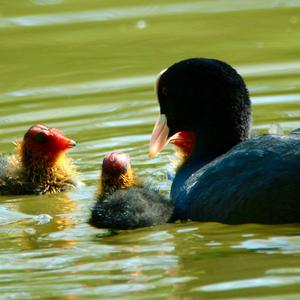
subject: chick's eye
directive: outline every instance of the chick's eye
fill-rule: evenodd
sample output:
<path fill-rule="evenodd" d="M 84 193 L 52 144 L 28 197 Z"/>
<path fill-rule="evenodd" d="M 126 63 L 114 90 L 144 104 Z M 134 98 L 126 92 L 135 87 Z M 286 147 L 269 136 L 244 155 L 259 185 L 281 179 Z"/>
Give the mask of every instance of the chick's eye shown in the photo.
<path fill-rule="evenodd" d="M 45 143 L 47 140 L 47 134 L 45 132 L 41 132 L 35 135 L 35 140 L 40 144 Z"/>

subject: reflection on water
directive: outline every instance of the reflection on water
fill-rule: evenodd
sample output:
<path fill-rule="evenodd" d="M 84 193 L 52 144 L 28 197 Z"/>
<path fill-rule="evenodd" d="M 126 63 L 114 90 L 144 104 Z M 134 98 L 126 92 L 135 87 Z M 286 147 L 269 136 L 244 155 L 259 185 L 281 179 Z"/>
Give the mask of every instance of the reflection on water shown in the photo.
<path fill-rule="evenodd" d="M 220 0 L 215 2 L 207 1 L 184 3 L 185 4 L 180 3 L 140 6 L 121 7 L 110 9 L 88 11 L 82 11 L 74 13 L 58 13 L 50 15 L 27 16 L 3 18 L 0 21 L 0 27 L 23 26 L 35 26 L 56 25 L 89 22 L 101 22 L 134 18 L 163 16 L 170 15 L 178 15 L 196 13 L 222 13 L 248 10 L 269 9 L 277 9 L 283 7 L 300 7 L 300 1 L 296 0 L 272 1 L 249 0 L 241 2 L 237 2 L 232 0 Z"/>
<path fill-rule="evenodd" d="M 37 100 L 44 99 L 81 95 L 97 94 L 115 91 L 120 91 L 133 88 L 136 89 L 142 87 L 153 87 L 157 75 L 155 74 L 145 76 L 142 75 L 134 77 L 115 78 L 115 79 L 81 83 L 75 84 L 68 84 L 56 86 L 41 87 L 22 90 L 11 91 L 0 95 L 0 101 L 28 99 L 32 100 L 37 99 Z M 247 66 L 236 66 L 237 69 L 242 76 L 246 78 L 258 77 L 266 79 L 271 76 L 280 76 L 280 80 L 283 80 L 285 75 L 300 75 L 300 64 L 297 60 L 293 62 L 266 64 L 259 64 Z M 274 95 L 266 98 L 266 103 L 278 102 L 295 101 L 299 100 L 299 95 Z M 298 86 L 297 82 L 289 77 L 288 82 L 283 82 L 279 85 L 281 91 L 285 89 L 290 91 L 299 87 Z M 265 86 L 264 89 L 261 87 L 255 87 L 251 88 L 251 92 L 259 92 L 261 93 L 273 91 L 278 91 L 278 86 L 270 89 L 270 86 Z M 262 98 L 257 96 L 253 101 L 255 103 L 265 103 L 264 101 L 256 98 Z M 98 107 L 91 107 L 91 109 L 98 109 Z"/>
<path fill-rule="evenodd" d="M 11 230 L 13 231 L 14 242 L 17 242 L 18 248 L 23 250 L 27 249 L 37 249 L 41 247 L 39 239 L 43 236 L 46 236 L 54 232 L 68 230 L 72 228 L 78 223 L 75 218 L 77 210 L 78 202 L 70 199 L 67 194 L 62 194 L 58 195 L 50 195 L 45 197 L 39 196 L 35 198 L 24 197 L 24 199 L 15 200 L 7 202 L 5 214 L 6 221 L 8 217 L 13 218 L 9 225 Z M 67 247 L 73 246 L 76 244 L 70 236 L 67 240 L 59 241 L 59 247 Z M 6 241 L 0 242 L 0 245 L 3 246 L 8 242 Z"/>
<path fill-rule="evenodd" d="M 129 78 L 120 78 L 109 80 L 100 81 L 92 82 L 87 82 L 75 84 L 71 84 L 56 86 L 35 88 L 23 90 L 8 92 L 0 96 L 0 101 L 3 100 L 7 101 L 9 99 L 16 100 L 25 98 L 34 99 L 53 98 L 57 97 L 61 97 L 99 93 L 117 91 L 121 91 L 125 89 L 135 88 L 148 86 L 152 85 L 155 80 L 155 76 L 148 75 L 150 76 L 141 76 Z"/>
<path fill-rule="evenodd" d="M 168 193 L 171 182 L 168 178 L 173 152 L 170 147 L 154 160 L 148 158 L 148 144 L 153 124 L 159 111 L 153 88 L 157 73 L 172 63 L 186 57 L 200 56 L 220 58 L 234 65 L 246 80 L 254 104 L 253 127 L 258 132 L 267 132 L 273 123 L 280 125 L 285 133 L 300 126 L 300 73 L 299 52 L 300 0 L 267 1 L 253 0 L 237 1 L 229 0 L 180 2 L 160 0 L 95 1 L 25 0 L 15 1 L 3 0 L 1 7 L 0 30 L 1 47 L 0 116 L 1 152 L 9 153 L 13 148 L 12 142 L 21 139 L 26 129 L 36 121 L 59 128 L 79 143 L 70 153 L 79 167 L 86 185 L 71 193 L 46 196 L 0 197 L 0 298 L 7 299 L 83 299 L 167 299 L 171 300 L 202 299 L 300 299 L 299 285 L 300 271 L 299 256 L 300 242 L 298 225 L 265 226 L 252 224 L 237 226 L 231 226 L 213 223 L 179 223 L 122 232 L 91 228 L 86 221 L 94 202 L 95 187 L 103 155 L 111 151 L 124 151 L 129 153 L 137 173 L 161 189 L 162 193 Z"/>
<path fill-rule="evenodd" d="M 279 237 L 275 236 L 265 240 L 255 239 L 252 240 L 250 239 L 241 243 L 240 245 L 233 246 L 233 248 L 242 248 L 251 250 L 255 250 L 262 253 L 273 254 L 277 253 L 286 254 L 295 254 L 300 253 L 300 238 L 299 236 L 291 237 Z"/>
<path fill-rule="evenodd" d="M 281 276 L 277 276 L 279 277 L 267 277 L 257 278 L 245 280 L 228 282 L 224 283 L 209 285 L 204 286 L 194 290 L 197 291 L 202 291 L 206 292 L 217 291 L 223 291 L 239 289 L 246 289 L 260 287 L 270 287 L 288 285 L 295 284 L 299 284 L 300 282 L 300 276 L 287 277 Z"/>

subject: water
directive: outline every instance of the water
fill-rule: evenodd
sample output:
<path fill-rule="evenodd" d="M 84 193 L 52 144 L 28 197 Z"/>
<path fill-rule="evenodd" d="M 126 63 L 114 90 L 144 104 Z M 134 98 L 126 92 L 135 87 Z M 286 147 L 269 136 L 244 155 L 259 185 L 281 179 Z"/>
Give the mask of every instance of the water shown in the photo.
<path fill-rule="evenodd" d="M 191 57 L 214 57 L 228 62 L 238 69 L 247 82 L 253 102 L 253 129 L 266 133 L 273 123 L 279 123 L 285 133 L 300 126 L 300 1 L 294 0 L 267 1 L 249 0 L 238 1 L 228 0 L 195 1 L 155 0 L 97 1 L 87 0 L 0 0 L 0 148 L 5 154 L 13 151 L 13 141 L 20 140 L 28 127 L 35 123 L 44 123 L 61 129 L 79 145 L 70 152 L 81 172 L 85 185 L 71 193 L 46 196 L 12 196 L 0 198 L 0 299 L 167 299 L 171 300 L 210 299 L 258 299 L 300 299 L 300 231 L 297 225 L 264 226 L 255 224 L 231 226 L 214 223 L 181 223 L 115 233 L 90 227 L 86 222 L 92 204 L 102 156 L 113 150 L 128 152 L 132 157 L 137 173 L 159 186 L 163 193 L 167 193 L 170 186 L 167 176 L 173 151 L 170 146 L 157 158 L 151 160 L 147 157 L 150 134 L 159 110 L 154 92 L 155 77 L 159 71 L 181 59 Z"/>

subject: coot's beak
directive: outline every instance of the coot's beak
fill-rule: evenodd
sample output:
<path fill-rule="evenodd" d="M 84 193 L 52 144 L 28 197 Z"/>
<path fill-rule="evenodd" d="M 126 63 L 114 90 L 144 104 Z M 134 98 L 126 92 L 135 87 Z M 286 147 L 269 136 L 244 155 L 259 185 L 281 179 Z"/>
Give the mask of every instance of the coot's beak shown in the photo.
<path fill-rule="evenodd" d="M 169 133 L 169 129 L 167 125 L 167 119 L 165 114 L 161 114 L 155 124 L 152 134 L 150 142 L 150 146 L 149 157 L 152 158 L 159 154 L 160 152 L 165 146 L 169 141 L 168 137 Z"/>
<path fill-rule="evenodd" d="M 186 155 L 190 154 L 193 148 L 195 141 L 195 133 L 188 131 L 180 131 L 170 136 L 169 137 L 170 131 L 167 125 L 167 119 L 165 114 L 161 114 L 158 119 L 154 127 L 151 138 L 150 142 L 150 146 L 149 157 L 152 158 L 159 154 L 165 146 L 169 143 L 171 143 L 180 148 Z"/>

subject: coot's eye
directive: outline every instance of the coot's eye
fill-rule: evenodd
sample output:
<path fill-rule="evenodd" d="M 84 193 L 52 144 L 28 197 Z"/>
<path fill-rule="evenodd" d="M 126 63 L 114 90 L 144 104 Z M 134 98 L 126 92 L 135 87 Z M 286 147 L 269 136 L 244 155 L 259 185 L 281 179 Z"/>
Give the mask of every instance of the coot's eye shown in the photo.
<path fill-rule="evenodd" d="M 45 132 L 40 132 L 34 136 L 36 141 L 40 144 L 45 143 L 47 140 L 47 133 Z"/>

